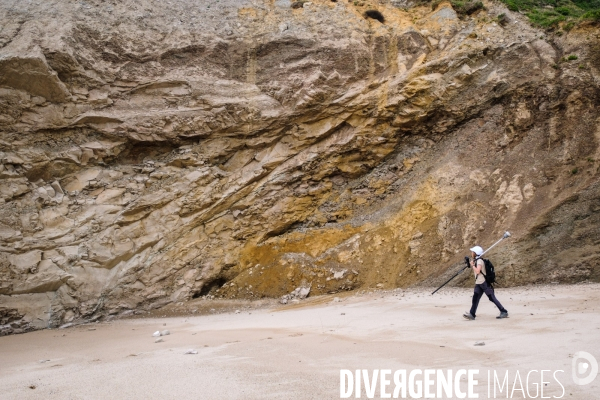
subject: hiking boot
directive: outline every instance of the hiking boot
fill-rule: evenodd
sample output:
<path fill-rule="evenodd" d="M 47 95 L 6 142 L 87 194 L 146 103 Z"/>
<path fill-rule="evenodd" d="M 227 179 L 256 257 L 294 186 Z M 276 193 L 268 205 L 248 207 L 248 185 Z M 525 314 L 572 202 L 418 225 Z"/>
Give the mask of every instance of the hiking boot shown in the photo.
<path fill-rule="evenodd" d="M 495 318 L 499 319 L 508 318 L 508 312 L 506 311 L 502 312 Z"/>
<path fill-rule="evenodd" d="M 468 320 L 475 320 L 475 317 L 469 312 L 465 312 L 463 315 L 464 318 Z"/>

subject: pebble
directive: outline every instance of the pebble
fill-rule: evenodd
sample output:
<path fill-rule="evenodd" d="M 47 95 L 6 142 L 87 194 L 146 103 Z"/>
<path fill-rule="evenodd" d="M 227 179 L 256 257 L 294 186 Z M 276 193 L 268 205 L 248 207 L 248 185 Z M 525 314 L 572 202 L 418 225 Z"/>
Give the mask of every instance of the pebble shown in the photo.
<path fill-rule="evenodd" d="M 157 331 L 153 333 L 152 336 L 155 337 L 159 337 L 161 336 L 161 332 L 159 331 Z"/>
<path fill-rule="evenodd" d="M 191 349 L 187 350 L 184 354 L 198 354 L 198 352 L 197 351 L 193 349 Z"/>
<path fill-rule="evenodd" d="M 164 330 L 161 332 L 160 333 L 161 336 L 165 336 L 170 335 L 170 331 L 166 330 Z"/>
<path fill-rule="evenodd" d="M 240 310 L 236 310 L 235 313 L 235 314 L 239 314 L 240 312 Z"/>
<path fill-rule="evenodd" d="M 476 346 L 485 346 L 485 342 L 477 342 L 473 345 Z"/>
<path fill-rule="evenodd" d="M 160 343 L 165 341 L 161 338 L 159 338 L 155 340 L 155 343 Z"/>

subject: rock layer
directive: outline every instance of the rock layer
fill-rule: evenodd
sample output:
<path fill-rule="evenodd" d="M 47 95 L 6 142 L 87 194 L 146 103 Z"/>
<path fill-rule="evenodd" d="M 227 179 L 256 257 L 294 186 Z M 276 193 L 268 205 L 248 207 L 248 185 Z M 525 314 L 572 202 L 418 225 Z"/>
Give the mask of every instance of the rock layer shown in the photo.
<path fill-rule="evenodd" d="M 532 29 L 523 18 L 492 2 L 475 14 L 459 18 L 449 3 L 403 9 L 392 3 L 378 5 L 385 23 L 363 17 L 366 7 L 343 2 L 315 1 L 299 7 L 280 1 L 173 2 L 94 1 L 1 6 L 0 59 L 0 196 L 0 314 L 3 334 L 152 308 L 201 296 L 233 298 L 277 297 L 308 286 L 312 295 L 370 287 L 382 288 L 438 283 L 473 243 L 488 244 L 510 229 L 514 239 L 493 255 L 501 284 L 510 285 L 547 281 L 570 282 L 600 279 L 600 183 L 598 179 L 600 154 L 600 53 L 598 27 L 581 25 L 562 38 Z M 510 14 L 510 23 L 501 27 L 493 19 L 501 13 Z M 577 53 L 578 61 L 569 63 L 564 56 Z"/>

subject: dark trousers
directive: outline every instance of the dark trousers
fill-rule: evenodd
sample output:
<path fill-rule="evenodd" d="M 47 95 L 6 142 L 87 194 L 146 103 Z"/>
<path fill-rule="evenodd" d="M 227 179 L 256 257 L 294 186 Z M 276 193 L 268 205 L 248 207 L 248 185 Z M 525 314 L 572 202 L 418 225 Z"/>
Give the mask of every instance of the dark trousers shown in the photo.
<path fill-rule="evenodd" d="M 481 298 L 484 293 L 488 296 L 489 300 L 495 304 L 501 312 L 506 312 L 506 310 L 496 298 L 495 296 L 493 287 L 487 284 L 487 282 L 483 282 L 482 284 L 476 284 L 474 288 L 474 292 L 472 300 L 472 306 L 470 311 L 471 315 L 476 316 L 476 312 L 479 302 Z"/>

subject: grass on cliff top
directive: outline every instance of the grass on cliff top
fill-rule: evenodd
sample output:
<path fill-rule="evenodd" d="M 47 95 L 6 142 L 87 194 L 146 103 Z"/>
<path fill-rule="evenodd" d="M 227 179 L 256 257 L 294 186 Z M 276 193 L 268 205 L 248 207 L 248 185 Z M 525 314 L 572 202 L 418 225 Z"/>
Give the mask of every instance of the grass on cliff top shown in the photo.
<path fill-rule="evenodd" d="M 516 11 L 524 13 L 532 22 L 535 25 L 546 28 L 555 27 L 562 23 L 563 28 L 568 30 L 581 20 L 593 20 L 600 21 L 600 0 L 502 0 L 511 11 Z"/>
<path fill-rule="evenodd" d="M 520 12 L 526 15 L 534 25 L 545 28 L 558 27 L 560 24 L 564 30 L 570 30 L 575 24 L 584 20 L 591 20 L 600 21 L 600 0 L 501 0 L 511 11 Z M 469 15 L 484 7 L 481 1 L 475 0 L 449 0 L 459 15 Z M 434 0 L 430 2 L 433 9 L 443 0 Z"/>

